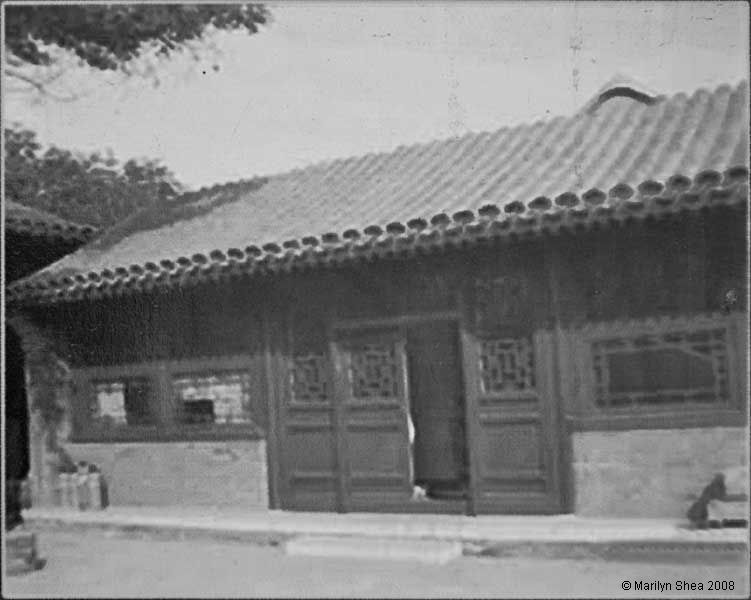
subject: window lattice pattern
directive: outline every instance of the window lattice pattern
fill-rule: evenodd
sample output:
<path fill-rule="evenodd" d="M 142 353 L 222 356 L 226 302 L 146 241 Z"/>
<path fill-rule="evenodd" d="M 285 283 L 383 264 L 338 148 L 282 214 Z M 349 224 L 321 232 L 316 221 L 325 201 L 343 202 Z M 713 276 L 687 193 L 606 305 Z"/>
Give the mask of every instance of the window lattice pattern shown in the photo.
<path fill-rule="evenodd" d="M 723 327 L 694 331 L 676 331 L 658 334 L 614 338 L 593 342 L 592 347 L 596 404 L 601 407 L 618 407 L 640 405 L 653 405 L 692 402 L 719 404 L 729 400 L 726 331 Z"/>
<path fill-rule="evenodd" d="M 397 383 L 397 374 L 396 353 L 393 346 L 371 344 L 363 346 L 352 352 L 351 356 L 350 379 L 354 398 L 390 398 L 398 396 Z"/>
<path fill-rule="evenodd" d="M 528 338 L 503 338 L 499 339 L 484 340 L 480 344 L 480 370 L 483 393 L 496 393 L 533 390 L 535 386 L 534 375 L 534 361 L 532 345 Z"/>
<path fill-rule="evenodd" d="M 327 402 L 330 397 L 330 389 L 326 356 L 322 354 L 308 354 L 294 357 L 290 375 L 293 400 L 303 402 Z"/>
<path fill-rule="evenodd" d="M 182 375 L 174 378 L 172 382 L 173 390 L 183 414 L 183 422 L 203 422 L 212 420 L 216 423 L 252 423 L 250 408 L 250 376 L 243 372 L 221 372 L 202 375 Z M 213 412 L 205 408 L 213 403 Z"/>

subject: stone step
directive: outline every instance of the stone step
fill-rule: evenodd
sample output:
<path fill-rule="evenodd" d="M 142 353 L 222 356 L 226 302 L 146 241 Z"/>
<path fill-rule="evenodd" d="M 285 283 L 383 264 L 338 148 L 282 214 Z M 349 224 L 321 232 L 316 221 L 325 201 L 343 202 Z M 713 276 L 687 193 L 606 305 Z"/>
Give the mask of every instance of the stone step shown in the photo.
<path fill-rule="evenodd" d="M 463 555 L 461 542 L 430 539 L 385 538 L 351 536 L 300 536 L 285 542 L 285 552 L 289 555 L 296 555 L 326 557 L 398 560 L 412 560 L 425 563 L 443 564 Z"/>

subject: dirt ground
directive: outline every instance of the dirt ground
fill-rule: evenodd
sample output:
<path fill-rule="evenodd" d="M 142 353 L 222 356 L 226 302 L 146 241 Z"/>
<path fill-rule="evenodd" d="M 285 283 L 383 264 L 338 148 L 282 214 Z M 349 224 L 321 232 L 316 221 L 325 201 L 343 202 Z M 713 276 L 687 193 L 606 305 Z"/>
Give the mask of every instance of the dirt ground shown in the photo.
<path fill-rule="evenodd" d="M 654 597 L 748 597 L 749 586 L 748 561 L 742 556 L 695 552 L 690 555 L 632 555 L 617 557 L 547 558 L 527 555 L 494 557 L 462 557 L 442 566 L 392 560 L 340 559 L 285 555 L 282 548 L 206 540 L 169 541 L 101 532 L 72 532 L 51 530 L 38 532 L 40 554 L 48 562 L 40 571 L 4 576 L 3 597 L 307 597 L 614 597 L 631 598 Z M 643 585 L 657 582 L 671 584 L 672 590 L 658 591 Z M 727 589 L 710 592 L 710 584 Z M 685 589 L 696 583 L 696 590 Z M 625 592 L 624 581 L 631 587 Z"/>

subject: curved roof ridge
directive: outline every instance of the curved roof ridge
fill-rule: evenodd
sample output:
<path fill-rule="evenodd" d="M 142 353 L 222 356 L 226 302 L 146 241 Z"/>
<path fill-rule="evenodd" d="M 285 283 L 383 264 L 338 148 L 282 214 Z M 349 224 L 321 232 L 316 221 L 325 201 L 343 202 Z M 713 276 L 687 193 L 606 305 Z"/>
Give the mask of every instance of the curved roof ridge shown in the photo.
<path fill-rule="evenodd" d="M 622 72 L 615 72 L 617 73 L 604 84 L 603 84 L 595 94 L 594 98 L 611 89 L 619 87 L 628 87 L 651 96 L 658 96 L 659 94 L 657 90 L 648 86 L 638 79 Z"/>

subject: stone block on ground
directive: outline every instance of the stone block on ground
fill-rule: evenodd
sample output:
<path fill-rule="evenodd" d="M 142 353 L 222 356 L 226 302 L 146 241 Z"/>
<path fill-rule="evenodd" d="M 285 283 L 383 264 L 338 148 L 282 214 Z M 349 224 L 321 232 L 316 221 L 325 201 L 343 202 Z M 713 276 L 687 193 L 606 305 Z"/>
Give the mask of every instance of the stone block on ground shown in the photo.
<path fill-rule="evenodd" d="M 748 521 L 749 515 L 749 504 L 747 500 L 733 501 L 712 500 L 707 503 L 707 520 L 710 522 L 716 522 L 721 524 L 725 522 L 735 522 Z"/>
<path fill-rule="evenodd" d="M 721 525 L 727 523 L 748 522 L 749 514 L 748 479 L 748 470 L 744 467 L 739 465 L 724 470 L 716 474 L 712 480 L 702 491 L 687 513 L 688 518 L 695 526 L 704 527 L 708 525 Z"/>

